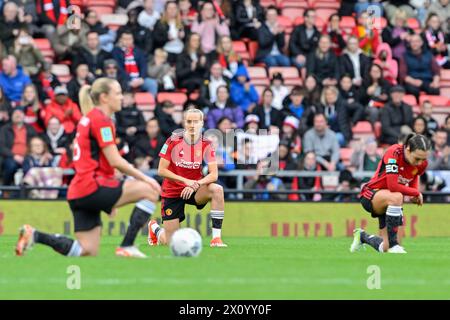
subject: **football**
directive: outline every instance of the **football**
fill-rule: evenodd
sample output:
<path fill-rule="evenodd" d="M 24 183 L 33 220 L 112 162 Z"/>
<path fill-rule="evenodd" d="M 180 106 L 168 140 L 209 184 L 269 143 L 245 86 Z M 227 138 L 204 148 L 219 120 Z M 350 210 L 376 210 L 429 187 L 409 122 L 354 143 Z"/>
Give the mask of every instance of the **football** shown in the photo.
<path fill-rule="evenodd" d="M 195 257 L 199 255 L 202 249 L 202 239 L 199 233 L 195 230 L 191 228 L 181 228 L 174 233 L 170 242 L 170 247 L 171 251 L 174 256 L 191 257 Z"/>

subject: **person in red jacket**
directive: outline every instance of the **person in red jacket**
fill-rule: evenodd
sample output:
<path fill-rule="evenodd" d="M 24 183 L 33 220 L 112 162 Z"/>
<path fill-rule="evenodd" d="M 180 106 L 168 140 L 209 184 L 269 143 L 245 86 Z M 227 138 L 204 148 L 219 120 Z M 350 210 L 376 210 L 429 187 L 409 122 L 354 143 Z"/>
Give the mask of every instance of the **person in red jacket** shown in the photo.
<path fill-rule="evenodd" d="M 354 230 L 354 239 L 350 251 L 355 252 L 364 244 L 368 244 L 376 250 L 381 252 L 400 253 L 407 253 L 399 244 L 397 237 L 398 228 L 403 225 L 403 210 L 404 196 L 410 197 L 412 202 L 420 206 L 423 206 L 423 196 L 419 190 L 419 178 L 425 171 L 428 164 L 427 160 L 431 147 L 431 143 L 429 139 L 422 135 L 412 133 L 408 135 L 404 144 L 395 144 L 388 148 L 378 166 L 377 170 L 372 178 L 367 184 L 363 185 L 360 195 L 360 200 L 363 208 L 371 214 L 373 218 L 378 218 L 381 237 L 367 234 L 364 230 L 358 229 Z"/>
<path fill-rule="evenodd" d="M 49 120 L 53 117 L 58 118 L 63 125 L 66 133 L 71 134 L 75 129 L 82 116 L 79 108 L 68 96 L 68 91 L 65 86 L 60 86 L 55 88 L 55 96 L 51 103 L 46 107 L 44 120 L 46 127 Z"/>
<path fill-rule="evenodd" d="M 377 48 L 380 42 L 380 35 L 378 30 L 374 24 L 372 18 L 370 18 L 367 12 L 362 12 L 358 18 L 357 25 L 352 29 L 352 35 L 356 36 L 359 40 L 359 45 L 363 52 L 370 57 L 374 56 L 377 50 Z"/>

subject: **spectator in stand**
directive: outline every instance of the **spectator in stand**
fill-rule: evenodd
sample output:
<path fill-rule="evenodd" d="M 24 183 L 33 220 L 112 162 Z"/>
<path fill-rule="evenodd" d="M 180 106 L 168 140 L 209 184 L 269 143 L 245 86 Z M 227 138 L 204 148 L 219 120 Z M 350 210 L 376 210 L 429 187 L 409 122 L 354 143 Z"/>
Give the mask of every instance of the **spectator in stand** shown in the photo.
<path fill-rule="evenodd" d="M 358 15 L 363 12 L 367 11 L 368 9 L 374 11 L 377 16 L 384 16 L 384 8 L 382 4 L 380 2 L 383 0 L 358 0 L 354 8 L 354 12 Z"/>
<path fill-rule="evenodd" d="M 292 171 L 297 169 L 298 165 L 295 159 L 292 155 L 290 151 L 290 141 L 285 140 L 281 140 L 279 144 L 278 150 L 279 162 L 279 171 Z M 279 179 L 281 179 L 284 185 L 284 189 L 291 189 L 292 185 L 293 179 L 292 177 L 283 177 Z"/>
<path fill-rule="evenodd" d="M 56 75 L 51 72 L 51 63 L 45 62 L 41 72 L 37 75 L 33 81 L 36 85 L 38 90 L 39 100 L 44 102 L 44 104 L 49 104 L 54 97 L 54 89 L 62 84 L 61 83 Z"/>
<path fill-rule="evenodd" d="M 10 53 L 15 56 L 19 65 L 21 65 L 25 73 L 32 77 L 36 76 L 39 72 L 45 62 L 44 58 L 40 50 L 35 47 L 33 39 L 26 29 L 22 28 L 24 29 L 20 29 L 18 36 L 15 38 L 13 46 L 9 50 Z"/>
<path fill-rule="evenodd" d="M 69 94 L 69 98 L 75 103 L 79 106 L 79 92 L 81 88 L 85 85 L 90 85 L 95 79 L 91 76 L 89 72 L 88 65 L 83 63 L 84 64 L 79 64 L 76 68 L 75 72 L 75 76 L 67 83 L 67 89 Z"/>
<path fill-rule="evenodd" d="M 382 34 L 382 41 L 388 44 L 392 50 L 393 57 L 399 61 L 403 57 L 409 42 L 410 36 L 414 34 L 413 30 L 407 26 L 407 16 L 405 12 L 401 10 L 397 10 L 394 17 L 393 22 L 383 29 Z"/>
<path fill-rule="evenodd" d="M 352 191 L 360 191 L 360 189 L 357 185 L 357 180 L 353 177 L 352 172 L 347 169 L 343 169 L 345 170 L 340 171 L 338 181 L 339 183 L 335 190 L 340 193 L 334 197 L 333 202 L 339 202 L 346 203 L 353 202 L 359 200 L 355 194 L 344 194 Z"/>
<path fill-rule="evenodd" d="M 447 130 L 447 144 L 450 145 L 450 115 L 448 115 L 445 119 L 444 125 L 443 128 L 446 132 Z"/>
<path fill-rule="evenodd" d="M 404 85 L 408 93 L 415 95 L 418 101 L 420 91 L 424 91 L 428 94 L 433 95 L 439 95 L 440 69 L 438 64 L 430 51 L 423 48 L 423 41 L 420 35 L 415 34 L 411 36 L 410 49 L 405 52 L 404 59 L 400 60 L 400 79 L 404 79 Z"/>
<path fill-rule="evenodd" d="M 169 63 L 173 64 L 177 61 L 177 56 L 183 52 L 184 46 L 184 40 L 186 33 L 183 25 L 178 7 L 176 1 L 169 1 L 165 3 L 164 12 L 161 17 L 161 18 L 156 24 L 153 31 L 154 43 L 154 48 L 163 48 L 169 55 L 168 59 Z"/>
<path fill-rule="evenodd" d="M 312 151 L 316 154 L 316 159 L 323 169 L 329 171 L 335 171 L 340 158 L 340 151 L 338 139 L 335 133 L 327 127 L 327 121 L 325 115 L 322 113 L 317 113 L 314 117 L 314 127 L 306 132 L 303 139 L 303 149 L 305 153 Z"/>
<path fill-rule="evenodd" d="M 384 3 L 386 14 L 388 21 L 392 21 L 395 16 L 395 12 L 400 9 L 401 10 L 405 12 L 407 18 L 411 18 L 415 17 L 414 8 L 409 2 L 411 1 L 409 0 L 389 0 Z"/>
<path fill-rule="evenodd" d="M 24 176 L 33 168 L 37 168 L 50 167 L 52 166 L 52 161 L 53 157 L 49 151 L 48 147 L 43 139 L 39 136 L 35 136 L 30 139 L 28 143 L 28 150 L 23 163 L 22 167 Z"/>
<path fill-rule="evenodd" d="M 74 15 L 70 18 L 74 21 L 71 23 L 65 24 L 58 26 L 56 31 L 51 34 L 49 38 L 56 54 L 56 57 L 58 61 L 68 60 L 73 61 L 78 54 L 79 48 L 86 43 L 87 35 L 89 31 L 89 27 L 85 24 L 81 23 L 81 19 L 78 15 Z M 79 28 L 77 25 L 79 22 Z"/>
<path fill-rule="evenodd" d="M 7 2 L 15 3 L 18 7 L 18 15 L 19 21 L 28 26 L 30 34 L 34 35 L 39 30 L 37 25 L 38 21 L 37 9 L 35 0 L 8 0 Z M 0 10 L 2 9 L 2 5 L 0 3 Z"/>
<path fill-rule="evenodd" d="M 281 127 L 283 119 L 282 113 L 280 111 L 273 107 L 273 91 L 269 88 L 265 88 L 262 94 L 262 103 L 253 110 L 253 114 L 257 114 L 260 120 L 259 127 L 261 129 L 268 129 L 273 126 Z"/>
<path fill-rule="evenodd" d="M 316 11 L 310 8 L 305 10 L 303 15 L 304 19 L 304 23 L 299 25 L 295 27 L 291 35 L 289 45 L 289 50 L 293 65 L 300 69 L 306 65 L 308 55 L 312 54 L 315 52 L 319 42 L 320 34 L 315 25 L 316 23 Z"/>
<path fill-rule="evenodd" d="M 58 156 L 62 156 L 66 151 L 66 147 L 70 144 L 74 137 L 75 133 L 73 133 L 70 135 L 66 134 L 63 126 L 57 117 L 53 117 L 49 119 L 45 133 L 43 134 L 43 138 L 46 142 L 50 152 L 54 157 Z"/>
<path fill-rule="evenodd" d="M 229 36 L 230 34 L 229 26 L 227 25 L 226 21 L 219 17 L 213 6 L 212 2 L 204 2 L 200 8 L 200 13 L 197 21 L 194 22 L 191 28 L 191 32 L 200 34 L 201 40 L 201 48 L 204 53 L 208 54 L 215 50 L 217 41 L 218 38 L 222 36 Z"/>
<path fill-rule="evenodd" d="M 187 30 L 190 30 L 194 22 L 198 17 L 198 13 L 195 8 L 192 7 L 191 0 L 179 0 L 178 3 L 180 13 L 183 24 Z"/>
<path fill-rule="evenodd" d="M 413 114 L 412 107 L 403 102 L 403 98 L 405 94 L 405 89 L 401 86 L 393 86 L 390 91 L 390 101 L 382 108 L 380 117 L 382 126 L 381 143 L 385 143 L 391 145 L 397 143 L 401 133 L 407 132 L 411 132 L 412 123 L 413 121 Z"/>
<path fill-rule="evenodd" d="M 51 103 L 46 106 L 45 111 L 45 115 L 44 122 L 46 127 L 49 120 L 53 117 L 57 117 L 63 125 L 66 133 L 70 134 L 75 131 L 77 125 L 82 116 L 79 108 L 69 97 L 67 88 L 63 86 L 55 88 L 55 96 Z"/>
<path fill-rule="evenodd" d="M 243 128 L 244 124 L 244 115 L 242 109 L 238 107 L 230 100 L 229 93 L 228 89 L 226 85 L 222 85 L 217 88 L 217 98 L 210 108 L 207 114 L 207 126 L 210 130 L 218 127 L 219 121 L 225 117 L 231 121 L 232 128 Z"/>
<path fill-rule="evenodd" d="M 2 63 L 2 70 L 0 73 L 0 87 L 2 87 L 4 91 L 5 96 L 11 101 L 14 107 L 20 100 L 22 96 L 24 90 L 27 85 L 31 83 L 30 77 L 26 74 L 24 72 L 22 67 L 17 65 L 17 61 L 15 57 L 11 55 L 4 57 Z"/>
<path fill-rule="evenodd" d="M 36 133 L 32 127 L 24 123 L 25 114 L 22 108 L 16 107 L 12 112 L 11 119 L 11 123 L 5 124 L 0 130 L 0 156 L 3 160 L 2 166 L 3 178 L 3 185 L 12 185 L 14 181 L 14 176 L 18 169 L 22 168 L 22 167 L 27 150 L 27 143 Z"/>
<path fill-rule="evenodd" d="M 431 51 L 435 58 L 439 66 L 443 68 L 450 69 L 450 61 L 448 56 L 448 52 L 447 45 L 450 44 L 450 40 L 447 38 L 442 29 L 443 24 L 440 20 L 438 14 L 430 13 L 426 21 L 425 30 L 421 34 L 423 40 L 427 49 Z"/>
<path fill-rule="evenodd" d="M 438 1 L 433 1 L 428 9 L 428 13 L 436 13 L 439 17 L 441 22 L 447 22 L 443 24 L 443 31 L 447 33 L 450 32 L 450 24 L 449 26 L 448 20 L 450 17 L 450 1 L 448 0 L 436 0 Z"/>
<path fill-rule="evenodd" d="M 113 58 L 117 61 L 120 71 L 127 76 L 128 84 L 132 90 L 140 90 L 150 92 L 155 98 L 158 91 L 158 84 L 156 80 L 152 79 L 147 76 L 147 60 L 143 51 L 134 45 L 134 37 L 131 31 L 123 31 L 119 39 L 117 46 L 113 49 L 112 54 Z"/>
<path fill-rule="evenodd" d="M 300 155 L 301 151 L 301 138 L 299 133 L 299 129 L 300 121 L 296 117 L 292 116 L 288 116 L 284 118 L 280 134 L 280 141 L 289 141 L 289 146 L 290 152 L 292 157 L 296 159 Z"/>
<path fill-rule="evenodd" d="M 207 72 L 207 58 L 203 53 L 200 46 L 200 36 L 196 33 L 191 33 L 188 38 L 188 41 L 182 54 L 177 57 L 176 70 L 176 74 L 178 82 L 178 87 L 187 89 L 188 93 L 189 94 L 198 89 L 202 86 Z"/>
<path fill-rule="evenodd" d="M 7 48 L 13 45 L 15 39 L 19 34 L 19 30 L 26 26 L 22 18 L 22 20 L 19 14 L 19 8 L 15 3 L 11 2 L 4 3 L 2 15 L 0 18 L 0 42 Z"/>
<path fill-rule="evenodd" d="M 230 93 L 232 101 L 240 107 L 243 111 L 247 113 L 251 113 L 256 106 L 259 101 L 259 96 L 253 84 L 250 83 L 250 78 L 248 74 L 247 68 L 243 65 L 239 66 L 234 78 L 231 83 Z"/>
<path fill-rule="evenodd" d="M 321 172 L 322 170 L 321 166 L 317 161 L 315 153 L 312 151 L 308 151 L 310 152 L 305 152 L 304 156 L 300 164 L 300 170 L 307 172 Z M 314 191 L 318 191 L 322 190 L 322 183 L 320 175 L 315 177 L 299 177 L 298 180 L 299 189 L 304 189 Z M 300 197 L 302 201 L 321 201 L 321 194 L 317 193 L 318 194 L 301 194 Z"/>
<path fill-rule="evenodd" d="M 412 128 L 414 133 L 423 135 L 427 137 L 427 138 L 431 138 L 431 136 L 429 133 L 427 126 L 427 121 L 423 117 L 419 115 L 420 116 L 415 117 L 413 121 Z"/>
<path fill-rule="evenodd" d="M 374 63 L 370 68 L 368 74 L 364 77 L 363 84 L 360 90 L 360 101 L 366 108 L 367 119 L 373 124 L 379 120 L 380 111 L 385 105 L 389 98 L 388 94 L 391 86 L 383 77 L 383 72 L 382 67 Z"/>
<path fill-rule="evenodd" d="M 138 22 L 138 18 L 139 10 L 138 8 L 134 8 L 127 12 L 128 17 L 128 21 L 126 25 L 120 27 L 117 31 L 117 38 L 120 39 L 122 34 L 125 32 L 133 34 L 134 45 L 142 51 L 146 55 L 151 54 L 154 50 L 154 46 L 152 34 L 149 29 L 141 26 Z"/>
<path fill-rule="evenodd" d="M 111 53 L 106 51 L 101 48 L 99 34 L 95 31 L 89 31 L 87 34 L 87 38 L 86 45 L 82 45 L 79 50 L 78 54 L 74 59 L 72 67 L 76 67 L 80 64 L 87 64 L 91 75 L 91 77 L 98 77 L 103 76 L 103 71 L 104 63 L 107 59 L 111 59 L 112 57 Z"/>
<path fill-rule="evenodd" d="M 238 0 L 235 11 L 236 12 L 235 16 L 236 40 L 244 38 L 248 38 L 254 41 L 256 41 L 258 37 L 258 32 L 256 27 L 258 23 L 264 23 L 264 8 L 260 5 L 258 0 Z"/>
<path fill-rule="evenodd" d="M 346 46 L 346 42 L 344 39 L 345 31 L 340 28 L 340 23 L 341 19 L 339 15 L 335 13 L 330 16 L 327 23 L 323 25 L 322 34 L 329 34 L 331 41 L 331 47 L 336 56 L 340 56 L 343 50 Z"/>
<path fill-rule="evenodd" d="M 348 107 L 345 101 L 339 97 L 339 93 L 338 89 L 334 86 L 328 86 L 323 89 L 321 97 L 321 105 L 320 107 L 325 115 L 326 116 L 329 128 L 335 132 L 339 142 L 339 145 L 342 147 L 346 146 L 352 137 L 352 133 L 351 129 L 353 125 L 349 116 L 348 111 Z"/>
<path fill-rule="evenodd" d="M 123 92 L 130 91 L 131 91 L 131 88 L 129 84 L 127 75 L 121 70 L 119 68 L 117 61 L 113 59 L 107 59 L 104 63 L 103 70 L 103 74 L 105 77 L 117 80 L 121 86 Z"/>
<path fill-rule="evenodd" d="M 9 99 L 5 96 L 4 92 L 3 87 L 0 86 L 0 130 L 3 125 L 9 123 L 10 117 L 10 113 L 12 112 L 12 108 Z"/>
<path fill-rule="evenodd" d="M 181 128 L 174 120 L 175 106 L 171 101 L 166 100 L 156 107 L 155 112 L 155 116 L 158 120 L 158 121 L 162 136 L 166 139 L 171 136 L 174 131 Z"/>
<path fill-rule="evenodd" d="M 147 121 L 145 129 L 145 135 L 141 136 L 138 140 L 135 145 L 134 152 L 135 158 L 144 158 L 147 163 L 149 163 L 149 167 L 154 169 L 158 168 L 159 160 L 159 153 L 165 142 L 165 139 L 161 136 L 158 121 L 156 118 L 152 118 Z"/>
<path fill-rule="evenodd" d="M 126 92 L 123 99 L 122 104 L 122 109 L 115 113 L 117 132 L 118 137 L 124 142 L 128 144 L 130 150 L 133 150 L 136 143 L 140 138 L 145 135 L 146 123 L 142 111 L 138 109 L 136 105 L 135 100 L 134 94 L 130 92 Z"/>
<path fill-rule="evenodd" d="M 219 61 L 223 69 L 223 75 L 231 80 L 233 78 L 237 70 L 240 63 L 241 63 L 240 58 L 236 53 L 233 48 L 232 39 L 228 36 L 224 36 L 219 39 L 216 51 L 212 51 L 208 56 L 208 61 Z"/>
<path fill-rule="evenodd" d="M 306 94 L 304 100 L 305 107 L 306 106 L 316 105 L 321 102 L 320 101 L 321 89 L 316 76 L 313 74 L 309 74 L 306 78 L 304 84 L 306 90 Z"/>
<path fill-rule="evenodd" d="M 152 0 L 144 0 L 143 4 L 144 6 L 144 10 L 143 10 L 139 13 L 138 20 L 139 25 L 152 31 L 153 31 L 155 25 L 160 18 L 160 14 L 158 11 L 154 10 L 154 1 Z"/>
<path fill-rule="evenodd" d="M 155 50 L 153 57 L 149 60 L 148 67 L 148 73 L 149 77 L 158 80 L 158 91 L 173 91 L 175 88 L 175 79 L 176 77 L 175 72 L 175 68 L 170 66 L 171 65 L 167 62 L 168 54 L 163 49 L 159 48 Z"/>
<path fill-rule="evenodd" d="M 97 13 L 93 10 L 86 10 L 84 22 L 89 28 L 88 38 L 90 32 L 96 32 L 98 36 L 98 40 L 100 47 L 96 50 L 103 50 L 110 53 L 114 47 L 114 43 L 116 39 L 116 32 L 103 25 L 99 18 Z M 94 47 L 97 48 L 97 46 Z M 89 38 L 88 41 L 89 43 Z"/>
<path fill-rule="evenodd" d="M 43 106 L 39 100 L 38 93 L 35 84 L 28 84 L 25 88 L 22 98 L 19 105 L 24 110 L 25 116 L 24 120 L 25 124 L 32 126 L 34 130 L 38 133 L 44 132 L 45 127 L 43 119 L 45 112 Z"/>
<path fill-rule="evenodd" d="M 377 28 L 372 25 L 372 20 L 366 11 L 360 14 L 357 20 L 357 24 L 354 28 L 352 33 L 359 41 L 359 46 L 362 50 L 367 56 L 372 57 L 376 51 L 380 40 L 380 36 Z"/>
<path fill-rule="evenodd" d="M 440 129 L 435 132 L 433 138 L 434 146 L 433 150 L 428 159 L 429 164 L 428 165 L 428 170 L 450 170 L 450 146 L 448 142 L 448 133 L 445 129 Z"/>
<path fill-rule="evenodd" d="M 387 81 L 392 85 L 397 85 L 398 69 L 398 62 L 392 58 L 392 53 L 391 49 L 389 45 L 385 43 L 382 43 L 378 46 L 373 63 L 378 65 L 382 67 L 383 71 L 383 78 Z"/>
<path fill-rule="evenodd" d="M 69 12 L 70 2 L 69 0 L 36 0 L 36 9 L 38 16 L 38 24 L 40 28 L 45 35 L 46 38 L 50 38 L 57 30 L 57 29 L 65 24 L 67 20 Z"/>
<path fill-rule="evenodd" d="M 270 90 L 271 89 L 273 93 L 273 95 L 274 95 L 272 104 L 274 108 L 278 110 L 282 110 L 283 108 L 283 102 L 285 98 L 289 95 L 289 90 L 284 84 L 284 80 L 282 74 L 278 72 L 277 72 L 272 75 Z"/>
<path fill-rule="evenodd" d="M 217 99 L 217 92 L 219 87 L 224 86 L 228 87 L 230 80 L 223 77 L 222 67 L 219 62 L 215 61 L 210 67 L 209 78 L 205 79 L 203 84 L 200 90 L 200 104 L 204 107 L 212 107 Z"/>
<path fill-rule="evenodd" d="M 319 83 L 324 86 L 331 85 L 337 85 L 338 81 L 340 77 L 340 70 L 338 58 L 336 56 L 330 48 L 331 44 L 330 37 L 327 35 L 321 35 L 320 38 L 317 49 L 309 54 L 307 58 L 307 75 L 313 74 L 316 76 Z"/>
<path fill-rule="evenodd" d="M 357 87 L 360 87 L 362 84 L 363 77 L 367 72 L 369 68 L 371 63 L 371 59 L 365 55 L 358 45 L 358 38 L 354 36 L 349 36 L 347 40 L 347 44 L 340 59 L 341 61 L 341 73 L 351 75 L 353 84 Z"/>
<path fill-rule="evenodd" d="M 429 135 L 431 136 L 439 129 L 439 125 L 437 121 L 433 118 L 433 107 L 431 101 L 427 100 L 426 100 L 422 102 L 421 111 L 420 115 L 425 119 L 427 124 L 426 125 L 428 129 Z"/>
<path fill-rule="evenodd" d="M 376 171 L 376 170 L 381 159 L 380 155 L 377 152 L 377 141 L 373 138 L 368 138 L 360 143 L 355 147 L 351 157 L 350 166 L 356 169 L 356 171 Z M 362 183 L 366 182 L 370 180 L 369 178 L 363 178 Z"/>
<path fill-rule="evenodd" d="M 351 122 L 354 124 L 364 119 L 364 107 L 361 105 L 359 92 L 354 86 L 352 82 L 352 78 L 349 74 L 344 74 L 341 78 L 339 84 L 339 96 L 347 103 L 349 116 L 352 118 Z"/>
<path fill-rule="evenodd" d="M 266 12 L 266 21 L 262 23 L 257 22 L 256 26 L 258 31 L 258 35 L 257 39 L 259 46 L 258 51 L 256 55 L 255 62 L 264 62 L 267 67 L 284 66 L 290 66 L 290 60 L 283 52 L 285 44 L 285 34 L 282 27 L 278 22 L 278 11 L 276 7 L 270 6 Z"/>

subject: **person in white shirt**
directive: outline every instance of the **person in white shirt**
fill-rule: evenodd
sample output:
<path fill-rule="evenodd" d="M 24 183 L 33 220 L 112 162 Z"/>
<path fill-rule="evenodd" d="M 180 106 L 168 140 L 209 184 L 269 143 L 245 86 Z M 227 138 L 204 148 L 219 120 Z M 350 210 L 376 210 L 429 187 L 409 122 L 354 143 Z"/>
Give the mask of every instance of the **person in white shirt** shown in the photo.
<path fill-rule="evenodd" d="M 275 109 L 280 110 L 283 108 L 283 102 L 285 98 L 285 97 L 289 95 L 289 89 L 284 85 L 284 81 L 283 77 L 281 73 L 278 72 L 273 74 L 271 81 L 271 85 L 270 89 L 272 90 L 273 94 L 273 100 L 272 105 Z"/>
<path fill-rule="evenodd" d="M 154 26 L 156 23 L 160 18 L 160 13 L 154 10 L 154 0 L 145 0 L 144 3 L 144 10 L 139 14 L 138 19 L 138 23 L 142 26 L 151 30 L 153 30 Z"/>

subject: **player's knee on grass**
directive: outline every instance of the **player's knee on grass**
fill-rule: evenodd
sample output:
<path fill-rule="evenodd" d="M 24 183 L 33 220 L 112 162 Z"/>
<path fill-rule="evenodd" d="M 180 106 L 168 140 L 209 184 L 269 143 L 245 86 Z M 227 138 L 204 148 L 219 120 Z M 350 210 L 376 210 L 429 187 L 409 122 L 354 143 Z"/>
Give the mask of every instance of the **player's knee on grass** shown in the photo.
<path fill-rule="evenodd" d="M 395 192 L 391 193 L 389 198 L 388 201 L 388 205 L 397 206 L 402 206 L 403 204 L 403 195 L 399 192 Z"/>

